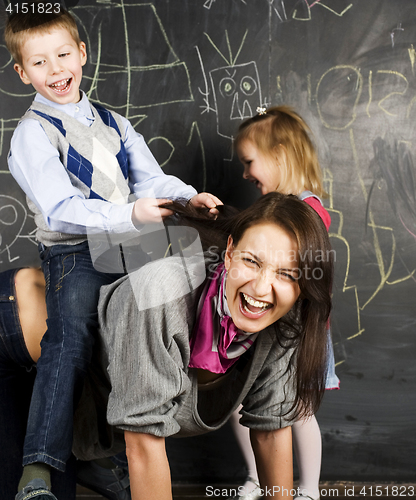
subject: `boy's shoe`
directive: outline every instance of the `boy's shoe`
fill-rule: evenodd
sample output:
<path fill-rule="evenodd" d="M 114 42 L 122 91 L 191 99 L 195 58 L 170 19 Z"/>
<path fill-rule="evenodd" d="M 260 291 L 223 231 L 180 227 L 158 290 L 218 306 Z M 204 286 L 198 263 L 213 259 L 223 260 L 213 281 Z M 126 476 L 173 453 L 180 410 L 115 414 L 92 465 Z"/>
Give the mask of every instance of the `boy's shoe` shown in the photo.
<path fill-rule="evenodd" d="M 78 461 L 77 466 L 77 483 L 98 493 L 110 500 L 131 500 L 130 484 L 128 468 L 116 467 L 112 469 L 108 469 L 100 466 L 93 461 Z"/>
<path fill-rule="evenodd" d="M 21 491 L 19 491 L 15 497 L 15 500 L 57 500 L 55 496 L 51 492 L 47 486 L 44 480 L 39 478 L 35 478 L 28 483 Z"/>

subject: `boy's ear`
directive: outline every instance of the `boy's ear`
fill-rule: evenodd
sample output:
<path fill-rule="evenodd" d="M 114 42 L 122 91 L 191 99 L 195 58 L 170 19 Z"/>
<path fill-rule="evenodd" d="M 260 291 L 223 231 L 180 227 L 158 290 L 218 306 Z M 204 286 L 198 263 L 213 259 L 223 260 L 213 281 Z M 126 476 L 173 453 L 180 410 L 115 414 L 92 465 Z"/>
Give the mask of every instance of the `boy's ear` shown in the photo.
<path fill-rule="evenodd" d="M 16 63 L 15 62 L 14 67 L 15 71 L 19 74 L 19 76 L 23 83 L 28 84 L 26 85 L 31 84 L 31 82 L 27 76 L 23 67 Z"/>
<path fill-rule="evenodd" d="M 86 64 L 87 60 L 87 56 L 86 45 L 84 42 L 80 42 L 79 48 L 80 52 L 81 60 L 81 65 L 83 66 Z"/>

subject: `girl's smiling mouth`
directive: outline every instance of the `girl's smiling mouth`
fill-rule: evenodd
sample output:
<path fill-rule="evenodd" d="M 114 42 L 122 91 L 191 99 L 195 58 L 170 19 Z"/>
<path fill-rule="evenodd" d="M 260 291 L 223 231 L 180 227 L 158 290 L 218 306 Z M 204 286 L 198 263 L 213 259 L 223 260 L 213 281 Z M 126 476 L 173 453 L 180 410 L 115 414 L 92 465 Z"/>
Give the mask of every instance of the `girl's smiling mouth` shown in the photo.
<path fill-rule="evenodd" d="M 249 182 L 253 183 L 258 189 L 260 185 L 260 182 L 254 177 L 250 177 L 248 178 Z"/>
<path fill-rule="evenodd" d="M 240 292 L 240 310 L 246 317 L 251 318 L 258 318 L 267 312 L 274 305 L 269 302 L 259 301 L 250 296 L 243 292 Z"/>

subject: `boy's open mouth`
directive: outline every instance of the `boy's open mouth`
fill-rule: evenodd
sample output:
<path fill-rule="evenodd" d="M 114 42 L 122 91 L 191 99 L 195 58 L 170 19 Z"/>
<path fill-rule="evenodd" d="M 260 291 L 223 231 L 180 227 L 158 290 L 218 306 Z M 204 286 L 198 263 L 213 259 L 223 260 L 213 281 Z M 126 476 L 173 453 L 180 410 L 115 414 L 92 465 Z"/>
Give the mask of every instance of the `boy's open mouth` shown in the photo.
<path fill-rule="evenodd" d="M 66 91 L 67 91 L 70 86 L 72 79 L 73 78 L 67 78 L 69 79 L 64 79 L 60 81 L 54 83 L 50 85 L 50 89 L 51 87 L 55 92 L 62 93 Z"/>
<path fill-rule="evenodd" d="M 260 314 L 271 308 L 272 304 L 268 302 L 259 301 L 254 299 L 248 295 L 242 292 L 240 293 L 242 306 L 245 311 L 252 314 Z"/>

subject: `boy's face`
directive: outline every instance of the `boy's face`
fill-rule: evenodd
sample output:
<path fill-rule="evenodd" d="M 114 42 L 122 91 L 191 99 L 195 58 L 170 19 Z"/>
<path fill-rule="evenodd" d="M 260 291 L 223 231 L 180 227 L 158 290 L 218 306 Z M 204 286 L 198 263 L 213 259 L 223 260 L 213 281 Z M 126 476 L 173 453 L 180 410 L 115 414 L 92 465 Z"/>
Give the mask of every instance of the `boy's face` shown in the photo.
<path fill-rule="evenodd" d="M 22 60 L 22 66 L 15 64 L 14 68 L 18 73 L 22 81 L 26 84 L 32 84 L 36 91 L 48 100 L 61 104 L 76 103 L 80 100 L 79 88 L 82 77 L 82 67 L 86 62 L 87 57 L 85 45 L 82 41 L 79 47 L 66 29 L 58 28 L 46 33 L 32 36 L 26 41 L 21 50 Z"/>

